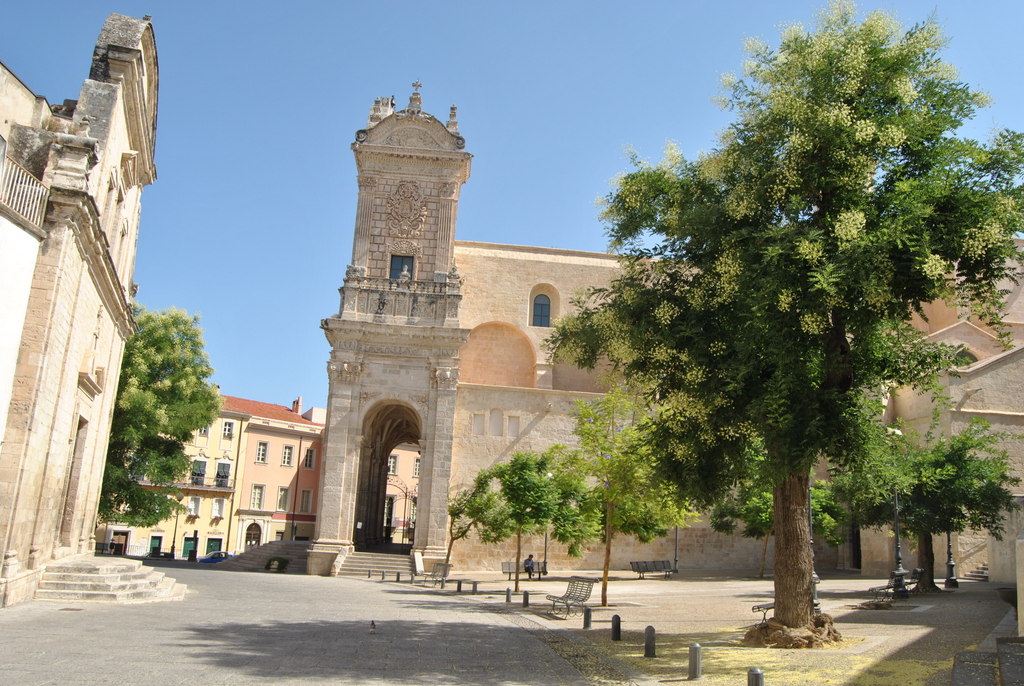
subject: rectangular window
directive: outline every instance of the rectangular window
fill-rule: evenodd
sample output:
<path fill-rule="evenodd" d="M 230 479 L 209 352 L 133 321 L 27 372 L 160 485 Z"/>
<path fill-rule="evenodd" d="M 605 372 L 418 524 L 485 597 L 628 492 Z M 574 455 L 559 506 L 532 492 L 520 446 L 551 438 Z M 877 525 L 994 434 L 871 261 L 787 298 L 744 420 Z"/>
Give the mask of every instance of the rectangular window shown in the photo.
<path fill-rule="evenodd" d="M 260 463 L 265 464 L 267 461 L 268 449 L 269 447 L 267 442 L 260 441 L 257 445 L 255 460 L 256 463 Z"/>
<path fill-rule="evenodd" d="M 277 502 L 277 511 L 288 511 L 288 503 L 289 487 L 279 487 L 279 490 Z"/>
<path fill-rule="evenodd" d="M 315 466 L 315 449 L 311 447 L 306 450 L 303 466 L 308 469 L 313 469 Z"/>
<path fill-rule="evenodd" d="M 293 456 L 294 446 L 287 445 L 283 447 L 282 454 L 282 458 L 281 462 L 282 466 L 286 466 L 290 467 L 293 463 Z"/>
<path fill-rule="evenodd" d="M 221 462 L 217 464 L 216 480 L 215 485 L 223 488 L 230 487 L 230 463 L 225 462 Z"/>
<path fill-rule="evenodd" d="M 197 431 L 197 435 L 200 437 L 208 437 L 209 433 L 209 427 L 207 426 L 202 428 Z"/>
<path fill-rule="evenodd" d="M 411 256 L 391 255 L 389 278 L 396 280 L 413 279 L 413 274 L 414 258 Z"/>
<path fill-rule="evenodd" d="M 201 503 L 201 498 L 197 496 L 192 496 L 188 498 L 188 503 L 187 507 L 189 516 L 198 516 L 200 511 Z"/>
<path fill-rule="evenodd" d="M 194 485 L 204 485 L 206 469 L 207 464 L 205 460 L 195 460 L 192 462 L 191 483 Z"/>
<path fill-rule="evenodd" d="M 397 475 L 398 465 L 398 454 L 393 454 L 388 457 L 388 474 L 393 475 Z"/>
<path fill-rule="evenodd" d="M 224 516 L 225 502 L 225 498 L 214 498 L 212 504 L 212 511 L 211 516 L 214 518 L 221 518 Z"/>
<path fill-rule="evenodd" d="M 222 438 L 226 440 L 232 440 L 234 436 L 234 422 L 225 420 L 222 427 Z"/>
<path fill-rule="evenodd" d="M 300 500 L 300 506 L 299 511 L 303 513 L 308 513 L 312 511 L 312 490 L 302 490 Z"/>
<path fill-rule="evenodd" d="M 507 427 L 508 437 L 513 438 L 518 437 L 519 433 L 519 429 L 520 423 L 519 417 L 510 416 L 507 420 Z"/>
<path fill-rule="evenodd" d="M 484 415 L 480 414 L 474 414 L 472 417 L 472 434 L 480 436 L 485 435 L 485 426 Z"/>
<path fill-rule="evenodd" d="M 503 436 L 503 413 L 499 410 L 492 410 L 490 413 L 490 430 L 489 432 L 491 436 Z"/>
<path fill-rule="evenodd" d="M 254 510 L 260 510 L 263 508 L 264 492 L 265 488 L 264 485 L 254 484 L 252 488 L 250 504 L 250 508 Z"/>
<path fill-rule="evenodd" d="M 421 462 L 421 458 L 417 457 L 414 462 L 413 477 L 419 477 L 420 475 Z"/>

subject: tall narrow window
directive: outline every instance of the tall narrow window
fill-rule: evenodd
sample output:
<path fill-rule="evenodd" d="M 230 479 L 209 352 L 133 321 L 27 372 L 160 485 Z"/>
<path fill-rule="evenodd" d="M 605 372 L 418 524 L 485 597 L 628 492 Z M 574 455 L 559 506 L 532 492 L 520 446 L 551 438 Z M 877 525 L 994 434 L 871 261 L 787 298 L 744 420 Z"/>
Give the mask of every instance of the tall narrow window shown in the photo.
<path fill-rule="evenodd" d="M 392 255 L 390 263 L 390 270 L 389 277 L 394 280 L 409 279 L 413 279 L 413 273 L 414 259 L 412 256 Z"/>
<path fill-rule="evenodd" d="M 187 512 L 189 516 L 198 516 L 200 511 L 201 503 L 201 498 L 196 496 L 191 496 L 188 501 Z"/>
<path fill-rule="evenodd" d="M 300 502 L 300 512 L 305 513 L 311 512 L 312 508 L 312 490 L 303 489 L 301 493 Z"/>
<path fill-rule="evenodd" d="M 256 510 L 261 510 L 263 507 L 264 491 L 265 485 L 255 484 L 252 487 L 250 508 Z"/>
<path fill-rule="evenodd" d="M 551 302 L 549 297 L 543 294 L 539 294 L 534 298 L 532 312 L 532 325 L 536 327 L 550 327 Z"/>
<path fill-rule="evenodd" d="M 421 457 L 417 457 L 414 462 L 413 477 L 419 477 L 420 475 L 421 461 Z"/>
<path fill-rule="evenodd" d="M 256 463 L 267 463 L 268 446 L 268 442 L 259 442 L 257 445 L 255 460 Z"/>
<path fill-rule="evenodd" d="M 281 462 L 282 466 L 292 466 L 293 462 L 293 455 L 294 447 L 289 445 L 283 446 L 282 456 L 282 460 Z"/>
<path fill-rule="evenodd" d="M 225 498 L 216 498 L 213 500 L 212 507 L 211 516 L 214 518 L 223 518 L 224 514 L 225 504 Z"/>
<path fill-rule="evenodd" d="M 398 465 L 398 454 L 393 454 L 388 457 L 388 474 L 393 475 L 397 475 Z"/>
<path fill-rule="evenodd" d="M 194 460 L 192 464 L 191 484 L 196 485 L 203 485 L 204 483 L 207 464 L 205 460 Z"/>
<path fill-rule="evenodd" d="M 509 416 L 507 419 L 507 433 L 509 438 L 515 438 L 519 436 L 520 424 L 519 417 L 513 416 Z"/>
<path fill-rule="evenodd" d="M 285 487 L 279 487 L 277 506 L 277 511 L 287 511 L 288 505 L 289 488 Z"/>
<path fill-rule="evenodd" d="M 226 440 L 232 440 L 234 435 L 234 421 L 224 421 L 222 429 L 222 438 Z"/>
<path fill-rule="evenodd" d="M 224 462 L 217 463 L 216 481 L 215 486 L 225 488 L 230 486 L 230 469 L 231 467 L 230 463 Z"/>
<path fill-rule="evenodd" d="M 315 449 L 311 447 L 306 450 L 303 467 L 307 469 L 313 469 L 315 466 Z"/>

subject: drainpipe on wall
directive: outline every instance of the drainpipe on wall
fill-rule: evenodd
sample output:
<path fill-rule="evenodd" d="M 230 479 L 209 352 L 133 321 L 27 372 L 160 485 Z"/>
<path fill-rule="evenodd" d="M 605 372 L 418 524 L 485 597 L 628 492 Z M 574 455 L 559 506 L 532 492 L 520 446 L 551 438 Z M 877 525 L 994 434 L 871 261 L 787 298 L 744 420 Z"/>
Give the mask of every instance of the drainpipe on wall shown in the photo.
<path fill-rule="evenodd" d="M 297 527 L 295 520 L 296 512 L 296 504 L 298 493 L 300 489 L 300 482 L 299 478 L 301 465 L 301 461 L 305 458 L 302 449 L 302 438 L 300 435 L 299 440 L 299 447 L 298 454 L 295 461 L 295 475 L 293 491 L 293 499 L 291 511 L 291 540 L 294 541 Z M 296 402 L 301 402 L 301 397 Z"/>

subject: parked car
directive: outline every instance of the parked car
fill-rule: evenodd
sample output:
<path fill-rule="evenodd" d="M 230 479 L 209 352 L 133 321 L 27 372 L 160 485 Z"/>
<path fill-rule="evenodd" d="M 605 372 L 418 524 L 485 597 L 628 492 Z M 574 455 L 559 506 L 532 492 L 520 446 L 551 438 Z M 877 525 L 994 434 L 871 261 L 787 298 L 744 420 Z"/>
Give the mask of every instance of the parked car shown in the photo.
<path fill-rule="evenodd" d="M 233 555 L 225 551 L 218 551 L 207 554 L 207 556 L 198 560 L 200 563 L 219 563 L 231 558 Z"/>

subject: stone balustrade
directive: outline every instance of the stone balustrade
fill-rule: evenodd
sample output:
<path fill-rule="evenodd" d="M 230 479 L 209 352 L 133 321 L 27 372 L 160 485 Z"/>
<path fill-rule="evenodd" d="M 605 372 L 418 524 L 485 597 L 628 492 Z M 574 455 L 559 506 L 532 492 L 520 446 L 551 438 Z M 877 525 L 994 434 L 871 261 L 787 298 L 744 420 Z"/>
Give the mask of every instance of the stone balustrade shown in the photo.
<path fill-rule="evenodd" d="M 49 192 L 46 186 L 18 164 L 8 157 L 3 157 L 0 161 L 0 202 L 25 220 L 38 227 L 42 224 Z"/>

